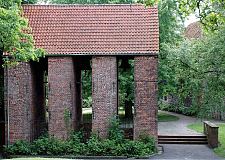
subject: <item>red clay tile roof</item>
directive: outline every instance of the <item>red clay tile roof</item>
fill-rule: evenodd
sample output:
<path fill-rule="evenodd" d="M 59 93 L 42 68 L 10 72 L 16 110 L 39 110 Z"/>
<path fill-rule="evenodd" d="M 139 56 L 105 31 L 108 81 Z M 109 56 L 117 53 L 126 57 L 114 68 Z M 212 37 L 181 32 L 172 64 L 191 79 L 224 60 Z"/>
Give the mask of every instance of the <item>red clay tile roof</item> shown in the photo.
<path fill-rule="evenodd" d="M 156 7 L 145 7 L 141 5 L 23 5 L 24 17 L 28 18 L 29 22 L 28 26 L 32 27 L 32 32 L 35 42 L 35 47 L 39 47 L 44 48 L 47 52 L 47 54 L 89 54 L 93 55 L 98 54 L 106 54 L 110 55 L 115 54 L 159 54 L 159 36 L 158 15 Z"/>
<path fill-rule="evenodd" d="M 199 22 L 196 22 L 189 24 L 185 30 L 184 31 L 184 36 L 189 39 L 193 39 L 191 38 L 196 39 L 203 37 L 202 36 L 202 30 L 199 24 Z"/>

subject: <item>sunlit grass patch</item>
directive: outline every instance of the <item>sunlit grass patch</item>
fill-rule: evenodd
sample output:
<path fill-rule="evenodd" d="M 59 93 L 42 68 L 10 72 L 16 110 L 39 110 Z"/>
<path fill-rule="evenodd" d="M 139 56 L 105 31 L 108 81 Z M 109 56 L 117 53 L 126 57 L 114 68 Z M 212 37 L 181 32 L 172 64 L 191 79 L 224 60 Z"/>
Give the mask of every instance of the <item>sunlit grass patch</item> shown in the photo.
<path fill-rule="evenodd" d="M 179 120 L 179 117 L 172 115 L 164 113 L 158 112 L 158 122 L 164 122 L 175 121 Z"/>
<path fill-rule="evenodd" d="M 158 122 L 164 122 L 175 121 L 179 120 L 179 117 L 172 115 L 164 113 L 159 112 L 158 115 Z M 90 122 L 91 124 L 92 120 L 92 112 L 87 113 L 83 114 L 83 122 Z M 123 110 L 119 110 L 119 119 L 123 120 L 121 119 L 123 119 L 125 115 L 125 111 Z"/>

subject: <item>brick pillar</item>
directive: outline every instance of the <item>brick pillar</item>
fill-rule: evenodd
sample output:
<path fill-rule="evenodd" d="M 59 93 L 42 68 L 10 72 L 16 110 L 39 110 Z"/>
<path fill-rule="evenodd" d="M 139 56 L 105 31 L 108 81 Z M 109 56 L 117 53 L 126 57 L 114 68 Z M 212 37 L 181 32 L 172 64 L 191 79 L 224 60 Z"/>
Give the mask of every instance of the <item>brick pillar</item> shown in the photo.
<path fill-rule="evenodd" d="M 117 103 L 118 105 L 117 98 L 117 91 L 118 93 L 117 84 L 117 58 L 114 56 L 97 56 L 92 58 L 92 97 L 93 101 L 92 106 L 93 115 L 92 116 L 92 130 L 98 132 L 99 132 L 100 138 L 105 139 L 107 138 L 109 125 L 109 120 L 113 115 L 117 115 Z"/>
<path fill-rule="evenodd" d="M 135 56 L 134 59 L 134 140 L 136 140 L 139 136 L 139 134 L 147 134 L 151 136 L 154 136 L 156 141 L 157 141 L 158 133 L 158 57 L 156 56 Z"/>
<path fill-rule="evenodd" d="M 0 145 L 5 145 L 5 115 L 4 108 L 5 110 L 4 103 L 4 68 L 2 67 L 0 69 Z M 3 63 L 2 57 L 0 60 L 0 65 L 1 67 Z"/>
<path fill-rule="evenodd" d="M 30 140 L 30 123 L 32 119 L 32 89 L 31 74 L 31 70 L 30 63 L 20 62 L 19 61 L 19 65 L 11 66 L 8 68 L 9 96 L 9 119 L 10 129 L 9 127 L 10 144 L 14 143 L 14 142 L 22 139 L 25 140 Z M 5 121 L 5 136 L 6 146 L 8 143 L 8 130 L 7 101 L 7 71 L 5 66 L 4 79 L 4 89 Z"/>
<path fill-rule="evenodd" d="M 75 83 L 74 69 L 73 58 L 71 57 L 48 57 L 48 65 L 49 87 L 49 132 L 59 138 L 67 137 L 67 132 L 66 125 L 64 119 L 65 113 L 65 109 L 69 110 L 70 112 L 70 128 L 74 128 L 75 116 L 75 87 L 74 83 Z"/>

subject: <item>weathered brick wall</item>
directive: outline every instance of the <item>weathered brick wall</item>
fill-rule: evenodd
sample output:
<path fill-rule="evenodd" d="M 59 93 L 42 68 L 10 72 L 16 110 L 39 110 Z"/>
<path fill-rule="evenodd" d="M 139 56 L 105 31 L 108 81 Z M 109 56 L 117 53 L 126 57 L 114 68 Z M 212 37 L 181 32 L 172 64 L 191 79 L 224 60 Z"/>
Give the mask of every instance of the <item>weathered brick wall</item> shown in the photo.
<path fill-rule="evenodd" d="M 44 128 L 43 127 L 46 123 L 46 110 L 45 106 L 44 83 L 44 70 L 47 69 L 43 67 L 45 62 L 42 58 L 39 63 L 37 62 L 19 62 L 19 66 L 10 66 L 8 70 L 9 70 L 8 81 L 9 79 L 9 109 L 10 117 L 9 115 L 10 123 L 10 142 L 12 143 L 18 140 L 22 139 L 32 141 L 39 136 L 41 132 Z M 7 125 L 8 124 L 7 117 L 7 71 L 5 67 L 4 79 L 5 77 L 5 93 L 4 97 L 5 111 L 5 119 L 6 123 L 5 124 L 6 128 L 5 133 L 5 140 L 7 141 L 8 134 Z"/>
<path fill-rule="evenodd" d="M 71 57 L 48 57 L 48 65 L 49 87 L 49 132 L 59 138 L 62 138 L 67 136 L 67 132 L 66 125 L 64 120 L 65 110 L 66 109 L 70 111 L 70 127 L 74 129 L 75 115 L 75 83 L 73 58 Z"/>
<path fill-rule="evenodd" d="M 5 117 L 4 112 L 5 114 L 4 109 L 4 69 L 3 67 L 0 67 L 0 145 L 4 145 L 5 143 Z M 3 62 L 4 63 L 1 57 L 0 62 L 0 66 L 2 66 Z"/>
<path fill-rule="evenodd" d="M 97 56 L 92 58 L 92 99 L 93 97 L 92 109 L 93 113 L 92 118 L 92 128 L 97 132 L 99 132 L 99 134 L 102 139 L 106 139 L 107 137 L 109 125 L 109 120 L 112 116 L 117 114 L 118 95 L 117 90 L 117 60 L 116 56 Z"/>
<path fill-rule="evenodd" d="M 67 136 L 66 125 L 64 119 L 66 109 L 70 111 L 70 128 L 72 129 L 77 126 L 75 124 L 82 119 L 81 88 L 81 84 L 75 82 L 81 82 L 81 71 L 77 65 L 76 67 L 76 58 L 71 56 L 66 57 L 48 57 L 48 62 L 46 61 L 42 63 L 30 62 L 26 63 L 21 61 L 19 66 L 13 66 L 9 67 L 10 117 L 10 140 L 12 143 L 19 139 L 29 140 L 38 136 L 34 133 L 40 128 L 36 127 L 43 124 L 35 124 L 32 122 L 40 120 L 46 121 L 45 99 L 44 92 L 44 70 L 48 69 L 49 83 L 49 123 L 48 128 L 50 133 L 54 133 L 56 137 L 62 138 Z M 157 142 L 158 128 L 157 124 L 158 96 L 158 61 L 157 56 L 135 56 L 134 77 L 134 83 L 135 87 L 134 96 L 135 97 L 134 102 L 135 111 L 134 118 L 134 139 L 138 139 L 139 133 L 146 133 L 155 137 Z M 100 133 L 100 137 L 103 139 L 107 137 L 109 125 L 109 120 L 113 115 L 117 115 L 118 109 L 118 82 L 117 56 L 92 56 L 92 80 L 93 102 L 92 106 L 93 110 L 92 123 L 92 127 L 95 131 Z M 6 127 L 5 134 L 7 142 L 7 112 L 6 69 L 5 71 L 5 95 L 4 95 Z M 41 65 L 47 65 L 44 69 Z"/>
<path fill-rule="evenodd" d="M 143 133 L 151 135 L 149 136 L 154 136 L 156 141 L 157 141 L 158 133 L 158 57 L 156 56 L 135 56 L 134 59 L 134 140 L 138 138 L 140 133 Z"/>
<path fill-rule="evenodd" d="M 9 110 L 10 138 L 10 143 L 12 143 L 18 140 L 24 139 L 25 140 L 29 140 L 30 136 L 30 122 L 33 117 L 32 116 L 32 110 L 31 112 L 32 104 L 32 91 L 31 74 L 31 70 L 30 63 L 20 62 L 19 61 L 19 65 L 15 66 L 10 66 L 9 69 L 8 81 L 9 83 Z M 6 143 L 4 144 L 7 144 L 8 130 L 7 123 L 8 125 L 7 114 L 7 71 L 5 67 L 4 78 L 5 85 L 4 90 L 5 118 L 5 137 Z"/>

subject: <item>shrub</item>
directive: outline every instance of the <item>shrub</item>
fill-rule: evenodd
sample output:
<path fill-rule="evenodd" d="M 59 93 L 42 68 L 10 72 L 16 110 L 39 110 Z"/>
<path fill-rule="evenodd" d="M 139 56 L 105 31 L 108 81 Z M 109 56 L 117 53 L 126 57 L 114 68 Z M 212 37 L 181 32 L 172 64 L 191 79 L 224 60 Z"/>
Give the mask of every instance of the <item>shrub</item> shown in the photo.
<path fill-rule="evenodd" d="M 87 142 L 87 155 L 94 156 L 98 156 L 102 154 L 103 152 L 102 142 L 101 141 L 98 134 L 94 132 L 90 134 L 92 135 L 91 136 L 90 138 Z"/>
<path fill-rule="evenodd" d="M 133 157 L 144 156 L 152 154 L 157 151 L 155 145 L 154 138 L 147 135 L 140 135 L 140 137 L 137 141 L 133 141 L 125 139 L 122 132 L 119 128 L 120 124 L 119 120 L 115 117 L 110 119 L 110 125 L 108 139 L 102 141 L 97 133 L 92 133 L 90 139 L 85 142 L 83 137 L 85 136 L 83 131 L 78 132 L 73 134 L 71 132 L 70 138 L 65 141 L 60 141 L 60 139 L 55 138 L 54 135 L 45 134 L 41 136 L 31 144 L 26 141 L 21 140 L 16 142 L 8 147 L 4 146 L 4 151 L 11 155 L 77 155 L 100 156 L 122 156 Z"/>
<path fill-rule="evenodd" d="M 63 151 L 62 150 L 61 143 L 60 145 L 60 140 L 54 137 L 54 135 L 50 136 L 49 134 L 46 134 L 40 137 L 32 143 L 31 144 L 31 149 L 32 153 L 30 154 L 35 155 L 61 155 Z"/>
<path fill-rule="evenodd" d="M 3 148 L 6 153 L 12 155 L 29 155 L 31 151 L 30 145 L 28 141 L 20 140 L 21 141 L 16 141 L 14 144 L 10 145 L 8 147 L 6 146 L 2 146 L 5 148 Z"/>
<path fill-rule="evenodd" d="M 124 137 L 123 130 L 120 130 L 120 123 L 119 118 L 118 120 L 115 116 L 110 119 L 110 124 L 108 138 L 110 140 L 115 140 L 117 144 L 118 143 L 122 143 L 121 142 Z"/>
<path fill-rule="evenodd" d="M 60 143 L 64 143 L 64 147 L 65 151 L 64 150 L 65 155 L 85 155 L 86 151 L 86 147 L 85 143 L 81 142 L 81 140 L 84 140 L 80 138 L 81 133 L 79 131 L 78 134 L 76 134 L 72 135 L 70 141 L 62 142 Z"/>

